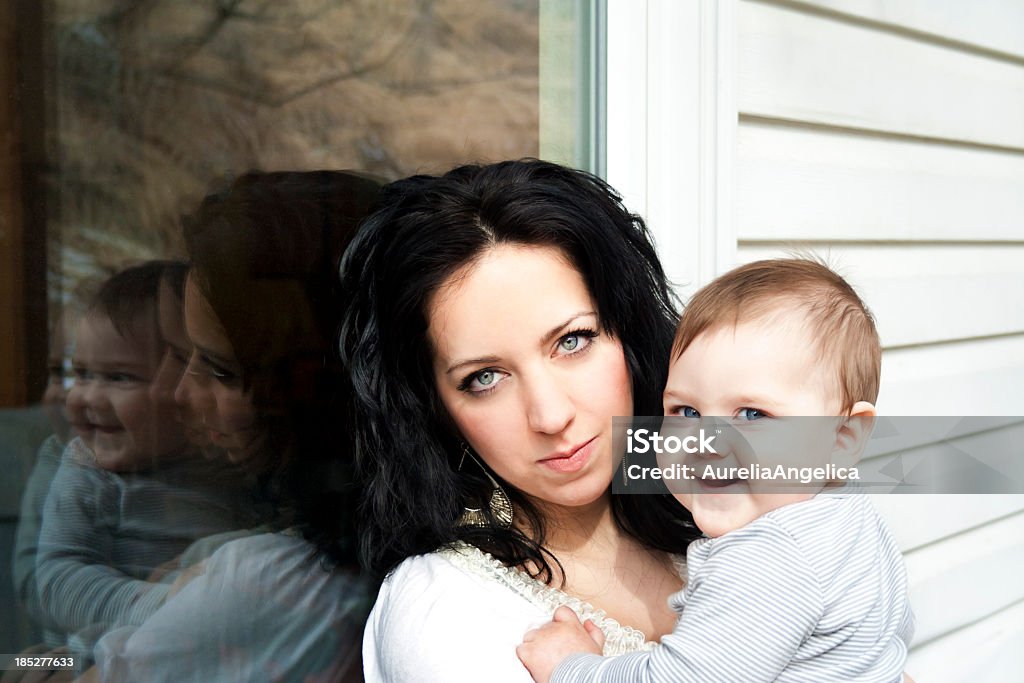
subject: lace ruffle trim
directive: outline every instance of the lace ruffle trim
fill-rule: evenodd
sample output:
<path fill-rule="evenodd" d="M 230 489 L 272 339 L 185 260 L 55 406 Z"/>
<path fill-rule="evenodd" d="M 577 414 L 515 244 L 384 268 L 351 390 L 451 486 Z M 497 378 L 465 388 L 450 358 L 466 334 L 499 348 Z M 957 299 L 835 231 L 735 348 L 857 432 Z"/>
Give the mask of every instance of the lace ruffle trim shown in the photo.
<path fill-rule="evenodd" d="M 469 544 L 460 543 L 438 552 L 447 560 L 464 571 L 497 582 L 542 609 L 552 612 L 561 605 L 569 606 L 582 621 L 591 620 L 605 633 L 604 657 L 651 649 L 657 644 L 647 640 L 642 632 L 634 628 L 620 624 L 604 612 L 558 589 L 547 585 L 518 569 L 507 567 L 492 556 Z"/>

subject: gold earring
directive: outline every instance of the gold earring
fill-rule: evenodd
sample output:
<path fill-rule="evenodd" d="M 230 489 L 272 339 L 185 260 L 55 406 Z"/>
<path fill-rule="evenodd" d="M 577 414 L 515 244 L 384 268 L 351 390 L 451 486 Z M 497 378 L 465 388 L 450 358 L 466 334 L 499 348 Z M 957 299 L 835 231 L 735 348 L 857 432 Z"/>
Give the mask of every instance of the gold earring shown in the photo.
<path fill-rule="evenodd" d="M 501 528 L 510 528 L 513 520 L 513 509 L 510 499 L 495 479 L 470 450 L 468 444 L 463 443 L 462 454 L 457 471 L 461 471 L 462 466 L 467 455 L 472 459 L 483 472 L 493 486 L 488 506 L 491 515 L 498 523 Z M 482 509 L 465 507 L 457 523 L 458 526 L 468 526 L 483 527 L 490 526 L 487 516 L 483 513 Z"/>

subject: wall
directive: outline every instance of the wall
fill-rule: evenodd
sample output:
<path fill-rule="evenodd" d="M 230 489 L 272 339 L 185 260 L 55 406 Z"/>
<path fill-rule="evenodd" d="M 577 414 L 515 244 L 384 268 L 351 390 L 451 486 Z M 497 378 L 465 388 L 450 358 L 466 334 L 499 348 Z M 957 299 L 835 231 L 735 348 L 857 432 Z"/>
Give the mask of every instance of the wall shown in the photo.
<path fill-rule="evenodd" d="M 1012 0 L 912 0 L 860 1 L 650 0 L 608 8 L 624 17 L 609 39 L 609 178 L 624 191 L 631 207 L 647 217 L 684 299 L 713 276 L 741 263 L 803 249 L 825 257 L 856 285 L 876 315 L 885 348 L 880 412 L 889 415 L 1024 415 L 1024 95 L 1024 6 Z M 876 497 L 905 554 L 918 626 L 908 671 L 920 681 L 1002 681 L 1019 679 L 1024 658 L 1024 496 L 903 496 Z M 630 67 L 616 70 L 615 53 Z"/>

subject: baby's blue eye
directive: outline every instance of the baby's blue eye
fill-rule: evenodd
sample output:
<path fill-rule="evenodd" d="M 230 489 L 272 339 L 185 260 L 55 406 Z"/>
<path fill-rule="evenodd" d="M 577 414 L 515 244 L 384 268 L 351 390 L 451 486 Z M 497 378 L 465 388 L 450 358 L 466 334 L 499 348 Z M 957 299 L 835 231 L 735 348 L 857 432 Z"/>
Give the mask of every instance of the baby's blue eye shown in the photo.
<path fill-rule="evenodd" d="M 688 418 L 699 418 L 701 414 L 697 410 L 689 406 L 684 406 L 680 412 L 681 415 Z"/>
<path fill-rule="evenodd" d="M 762 411 L 752 408 L 741 408 L 736 415 L 740 418 L 751 421 L 768 417 L 768 415 Z"/>

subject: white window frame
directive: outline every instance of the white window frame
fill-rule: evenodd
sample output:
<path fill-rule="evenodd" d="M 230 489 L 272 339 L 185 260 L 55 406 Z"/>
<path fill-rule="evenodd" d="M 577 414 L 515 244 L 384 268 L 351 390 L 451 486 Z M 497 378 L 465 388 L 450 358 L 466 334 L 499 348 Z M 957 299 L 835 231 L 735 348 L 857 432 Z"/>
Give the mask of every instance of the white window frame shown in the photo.
<path fill-rule="evenodd" d="M 732 215 L 733 174 L 737 120 L 735 93 L 736 0 L 607 0 L 606 93 L 606 178 L 624 197 L 628 207 L 645 218 L 655 238 L 666 271 L 684 300 L 699 287 L 736 264 L 736 238 Z"/>

